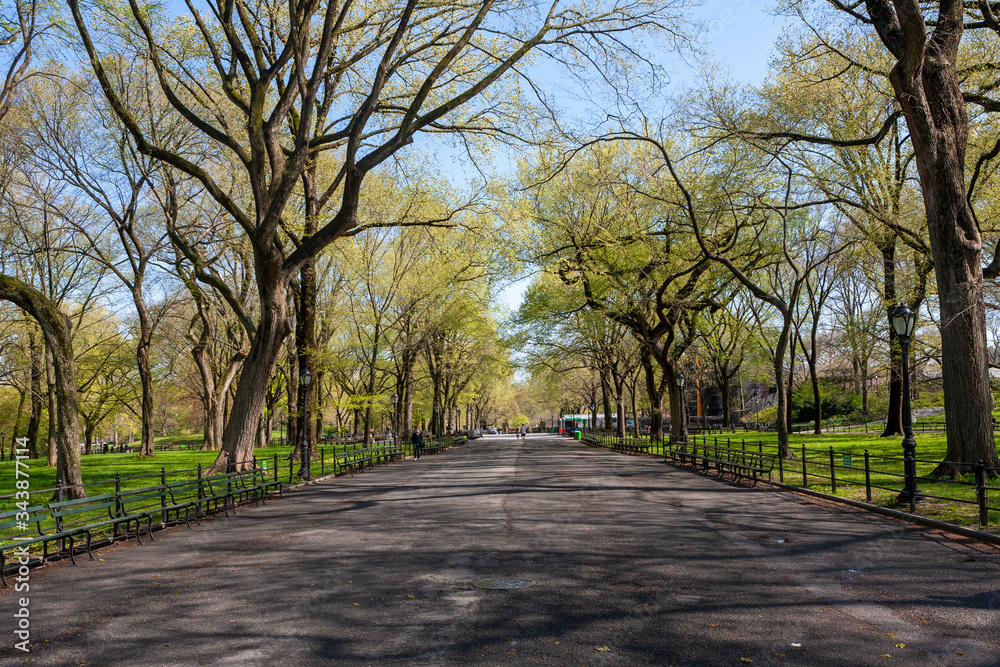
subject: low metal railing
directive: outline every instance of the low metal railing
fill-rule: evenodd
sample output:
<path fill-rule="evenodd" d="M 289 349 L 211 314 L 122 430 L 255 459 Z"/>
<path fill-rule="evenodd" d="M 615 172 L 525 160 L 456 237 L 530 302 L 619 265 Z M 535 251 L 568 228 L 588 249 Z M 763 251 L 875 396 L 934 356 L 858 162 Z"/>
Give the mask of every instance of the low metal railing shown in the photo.
<path fill-rule="evenodd" d="M 751 450 L 777 456 L 776 474 L 780 483 L 793 487 L 820 491 L 847 498 L 884 506 L 894 505 L 905 486 L 904 457 L 875 454 L 866 449 L 860 451 L 829 448 L 811 448 L 801 444 L 790 447 L 795 458 L 780 458 L 777 443 L 749 442 L 744 438 L 739 439 L 693 435 L 685 442 L 672 442 L 669 437 L 621 435 L 611 432 L 585 431 L 583 438 L 592 443 L 613 449 L 642 449 L 650 454 L 670 458 L 680 451 L 719 448 Z M 1000 468 L 987 466 L 982 461 L 975 463 L 956 463 L 952 466 L 969 471 L 958 480 L 917 474 L 916 481 L 924 499 L 917 514 L 951 522 L 961 521 L 976 523 L 983 528 L 1000 525 Z M 927 469 L 940 465 L 940 461 L 917 459 L 917 466 Z"/>

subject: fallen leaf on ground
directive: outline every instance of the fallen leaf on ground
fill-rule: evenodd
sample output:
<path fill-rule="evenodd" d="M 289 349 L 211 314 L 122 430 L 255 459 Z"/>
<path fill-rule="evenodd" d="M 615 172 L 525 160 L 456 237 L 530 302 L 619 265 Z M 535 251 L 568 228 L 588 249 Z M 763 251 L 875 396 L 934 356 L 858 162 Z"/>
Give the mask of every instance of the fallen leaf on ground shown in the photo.
<path fill-rule="evenodd" d="M 608 652 L 612 649 L 606 646 L 603 647 L 595 647 L 595 651 L 596 650 L 600 652 Z"/>

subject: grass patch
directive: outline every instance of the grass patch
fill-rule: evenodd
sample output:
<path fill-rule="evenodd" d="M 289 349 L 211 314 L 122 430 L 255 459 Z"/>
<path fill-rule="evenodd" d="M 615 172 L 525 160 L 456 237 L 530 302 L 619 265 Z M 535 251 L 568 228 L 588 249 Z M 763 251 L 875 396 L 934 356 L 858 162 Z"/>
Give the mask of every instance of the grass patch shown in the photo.
<path fill-rule="evenodd" d="M 155 446 L 170 445 L 185 448 L 171 451 L 157 451 L 153 458 L 141 457 L 136 453 L 97 453 L 81 456 L 81 473 L 85 484 L 101 483 L 86 487 L 88 497 L 115 491 L 115 474 L 121 475 L 121 489 L 141 488 L 160 484 L 164 473 L 168 482 L 197 477 L 197 468 L 200 463 L 204 469 L 212 465 L 218 455 L 218 451 L 199 451 L 203 441 L 202 434 L 185 434 L 155 438 Z M 53 501 L 52 489 L 56 486 L 56 468 L 47 466 L 44 458 L 27 460 L 31 505 L 42 505 Z M 293 450 L 292 446 L 274 446 L 255 449 L 254 454 L 272 473 L 274 466 L 274 455 L 278 457 L 280 479 L 287 481 L 289 468 L 288 457 Z M 0 496 L 12 495 L 15 491 L 15 461 L 0 462 Z M 334 455 L 355 449 L 357 445 L 322 445 L 328 461 Z M 0 498 L 0 512 L 16 509 L 15 498 Z M 293 461 L 292 470 L 298 472 L 298 463 Z M 319 463 L 314 461 L 314 467 L 318 475 Z"/>
<path fill-rule="evenodd" d="M 156 438 L 156 444 L 172 444 L 184 448 L 168 451 L 158 451 L 154 458 L 140 458 L 137 453 L 117 453 L 85 455 L 81 457 L 81 467 L 88 497 L 113 493 L 118 488 L 124 490 L 145 488 L 197 477 L 199 463 L 204 471 L 213 464 L 218 454 L 214 451 L 199 451 L 203 440 L 199 434 Z M 53 490 L 56 484 L 56 468 L 46 466 L 45 459 L 39 458 L 23 462 L 28 464 L 29 495 L 28 506 L 47 505 L 55 500 Z M 300 461 L 288 459 L 293 449 L 290 445 L 255 449 L 254 455 L 272 478 L 277 462 L 277 479 L 286 483 L 297 476 Z M 354 444 L 322 444 L 314 454 L 311 469 L 314 477 L 334 471 L 333 460 L 336 455 L 342 462 L 364 456 L 363 445 Z M 15 462 L 0 462 L 0 493 L 11 497 L 0 498 L 0 512 L 18 509 L 15 493 Z M 7 539 L 24 532 L 16 528 L 1 531 L 0 540 Z M 107 517 L 106 511 L 95 510 L 92 517 L 88 514 L 77 515 L 79 519 Z M 52 519 L 47 519 L 43 528 L 48 535 L 53 527 Z"/>
<path fill-rule="evenodd" d="M 899 508 L 897 497 L 904 486 L 903 454 L 900 437 L 882 438 L 875 434 L 837 432 L 819 435 L 799 433 L 790 435 L 789 442 L 795 458 L 781 462 L 785 483 L 827 493 L 834 493 L 831 475 L 831 451 L 836 485 L 835 495 L 861 501 L 867 501 L 865 466 L 865 452 L 868 451 L 871 502 L 880 506 L 908 510 L 908 506 Z M 927 478 L 944 458 L 947 448 L 947 440 L 943 432 L 916 433 L 918 486 L 925 497 L 925 502 L 918 504 L 915 512 L 919 515 L 972 528 L 979 528 L 979 512 L 974 475 L 970 473 L 956 481 Z M 778 443 L 775 431 L 749 434 L 696 435 L 691 437 L 698 447 L 721 447 L 742 448 L 777 455 Z M 987 500 L 990 532 L 1000 532 L 1000 480 L 987 481 Z M 777 462 L 771 478 L 778 481 L 780 474 Z M 803 445 L 805 449 L 806 474 L 803 478 Z M 654 446 L 650 452 L 662 454 L 662 449 Z"/>

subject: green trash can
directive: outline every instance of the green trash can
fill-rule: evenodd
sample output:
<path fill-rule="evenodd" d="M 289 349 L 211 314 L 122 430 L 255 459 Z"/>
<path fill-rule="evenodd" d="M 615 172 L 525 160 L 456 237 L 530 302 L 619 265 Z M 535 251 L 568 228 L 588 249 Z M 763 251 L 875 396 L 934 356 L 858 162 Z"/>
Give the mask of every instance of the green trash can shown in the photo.
<path fill-rule="evenodd" d="M 582 436 L 582 431 L 578 430 L 574 431 L 574 438 L 577 440 L 581 440 Z"/>

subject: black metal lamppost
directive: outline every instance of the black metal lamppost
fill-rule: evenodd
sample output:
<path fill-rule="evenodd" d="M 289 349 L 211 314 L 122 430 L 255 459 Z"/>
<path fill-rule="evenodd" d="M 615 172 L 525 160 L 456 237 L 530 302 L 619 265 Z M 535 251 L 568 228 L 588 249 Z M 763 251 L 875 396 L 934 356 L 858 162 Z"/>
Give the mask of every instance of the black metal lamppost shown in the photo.
<path fill-rule="evenodd" d="M 0 432 L 0 461 L 4 460 L 5 450 L 5 446 L 6 432 Z"/>
<path fill-rule="evenodd" d="M 892 327 L 900 342 L 901 350 L 902 385 L 902 423 L 904 434 L 903 440 L 905 487 L 898 497 L 899 504 L 908 503 L 911 511 L 915 511 L 915 503 L 923 502 L 924 498 L 916 483 L 916 465 L 915 452 L 916 444 L 912 428 L 912 417 L 910 401 L 911 390 L 908 363 L 908 354 L 910 339 L 913 333 L 916 316 L 905 304 L 899 304 L 892 313 L 891 320 Z"/>
<path fill-rule="evenodd" d="M 312 372 L 305 368 L 300 375 L 301 399 L 302 412 L 301 429 L 301 465 L 298 475 L 304 480 L 311 480 L 310 466 L 311 456 L 309 442 L 307 435 L 308 413 L 308 406 L 307 399 L 309 386 L 312 380 Z"/>
<path fill-rule="evenodd" d="M 679 373 L 675 379 L 676 384 L 679 390 L 680 398 L 680 423 L 679 436 L 682 442 L 687 443 L 687 422 L 686 415 L 687 409 L 686 398 L 684 393 L 685 377 L 683 373 Z"/>

